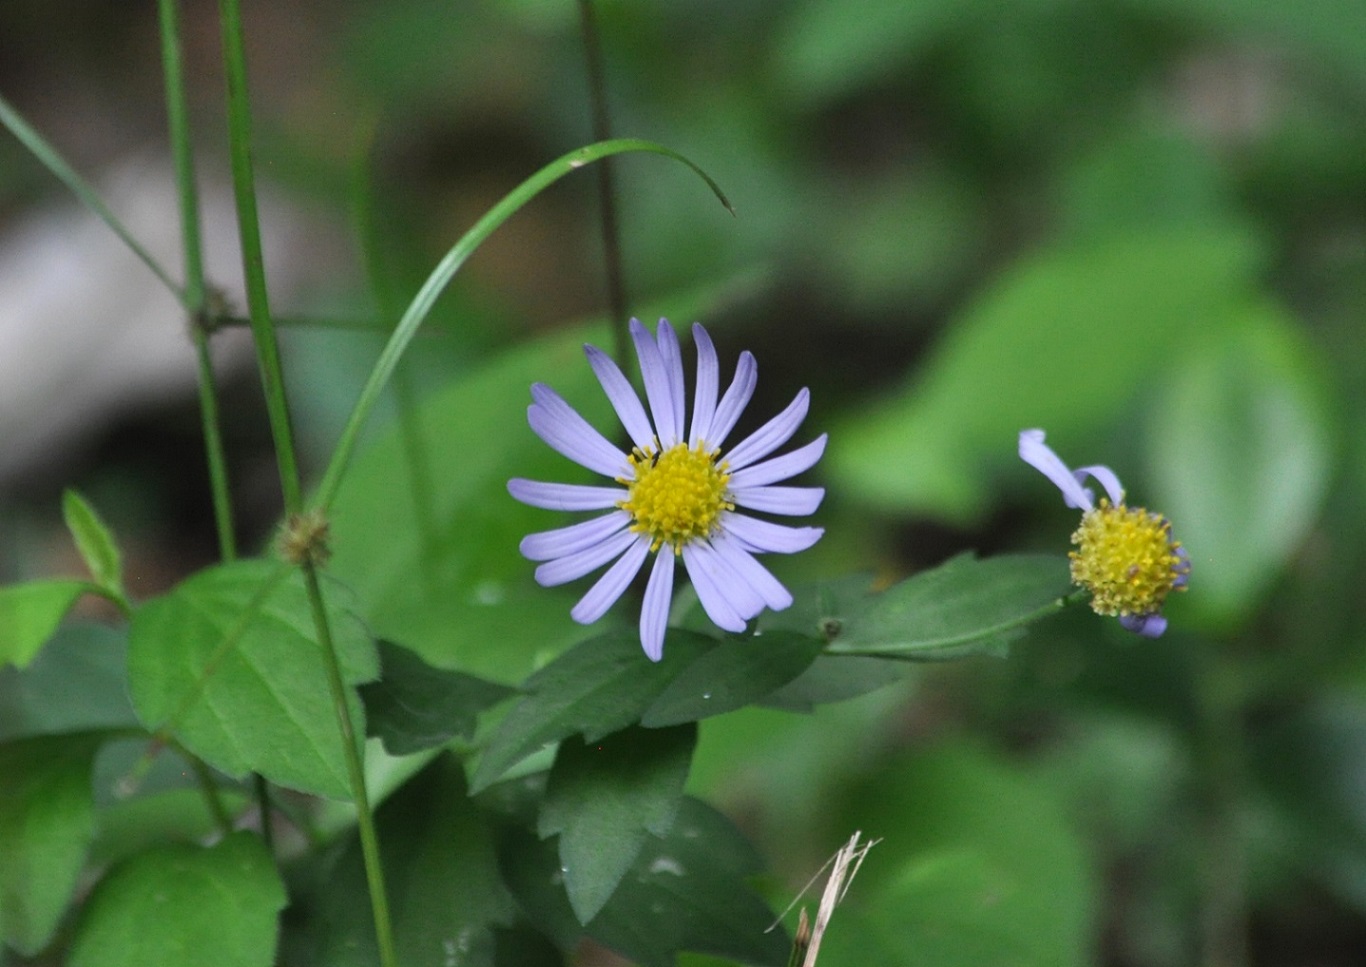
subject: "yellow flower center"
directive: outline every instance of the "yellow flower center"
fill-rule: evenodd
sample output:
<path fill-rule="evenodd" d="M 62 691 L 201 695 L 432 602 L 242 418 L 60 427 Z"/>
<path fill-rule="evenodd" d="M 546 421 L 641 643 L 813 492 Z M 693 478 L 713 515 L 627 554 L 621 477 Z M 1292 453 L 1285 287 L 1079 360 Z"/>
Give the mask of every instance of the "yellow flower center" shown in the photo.
<path fill-rule="evenodd" d="M 629 459 L 634 472 L 634 479 L 619 478 L 619 482 L 628 485 L 628 498 L 618 505 L 632 515 L 631 531 L 650 535 L 652 550 L 657 551 L 663 543 L 672 544 L 676 554 L 690 541 L 707 536 L 713 531 L 722 511 L 735 509 L 728 497 L 727 486 L 730 477 L 725 464 L 716 462 L 717 451 L 706 452 L 701 444 L 691 449 L 683 442 L 660 453 L 652 447 L 644 451 L 635 449 Z"/>
<path fill-rule="evenodd" d="M 1072 581 L 1092 591 L 1092 609 L 1100 614 L 1113 616 L 1146 615 L 1158 612 L 1169 593 L 1174 590 L 1184 590 L 1189 564 L 1183 553 L 1177 553 L 1181 543 L 1172 540 L 1170 523 L 1163 517 L 1141 508 L 1129 508 L 1122 503 L 1113 507 L 1103 498 L 1096 508 L 1085 513 L 1080 526 L 1071 539 L 1078 549 L 1070 552 Z"/>

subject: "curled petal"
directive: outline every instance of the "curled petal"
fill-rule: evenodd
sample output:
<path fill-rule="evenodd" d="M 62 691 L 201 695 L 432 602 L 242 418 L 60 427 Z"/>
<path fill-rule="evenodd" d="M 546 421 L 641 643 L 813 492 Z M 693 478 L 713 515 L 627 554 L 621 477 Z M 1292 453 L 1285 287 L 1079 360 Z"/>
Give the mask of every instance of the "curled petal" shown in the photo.
<path fill-rule="evenodd" d="M 651 446 L 654 434 L 648 417 L 636 392 L 614 361 L 605 353 L 592 345 L 585 345 L 584 350 L 592 368 L 635 447 L 645 450 Z"/>
<path fill-rule="evenodd" d="M 745 468 L 732 474 L 730 484 L 733 491 L 775 483 L 805 471 L 815 464 L 823 454 L 827 440 L 827 434 L 822 435 L 796 450 Z"/>
<path fill-rule="evenodd" d="M 1119 623 L 1127 630 L 1148 638 L 1158 638 L 1165 632 L 1168 623 L 1165 617 L 1157 613 L 1142 615 L 1124 615 L 1119 617 Z"/>
<path fill-rule="evenodd" d="M 522 540 L 520 546 L 521 553 L 531 561 L 547 561 L 573 554 L 594 546 L 628 526 L 632 515 L 621 509 L 592 519 L 564 527 L 529 535 Z"/>
<path fill-rule="evenodd" d="M 690 447 L 695 447 L 699 442 L 710 439 L 713 420 L 716 410 L 719 385 L 719 366 L 715 348 L 705 329 L 699 323 L 693 323 L 692 332 L 697 354 L 697 379 L 695 389 L 694 406 L 688 442 Z"/>
<path fill-rule="evenodd" d="M 507 484 L 508 491 L 516 499 L 531 506 L 559 511 L 603 510 L 611 508 L 627 498 L 628 492 L 621 488 L 545 482 L 513 477 Z"/>
<path fill-rule="evenodd" d="M 578 623 L 589 624 L 601 617 L 621 595 L 639 570 L 649 551 L 649 539 L 643 536 L 638 537 L 612 566 L 594 584 L 571 611 L 571 617 Z"/>
<path fill-rule="evenodd" d="M 814 513 L 824 497 L 824 488 L 779 486 L 762 486 L 739 489 L 732 488 L 732 499 L 737 506 L 756 511 L 794 516 L 804 516 Z"/>
<path fill-rule="evenodd" d="M 803 388 L 785 409 L 728 452 L 725 459 L 733 473 L 767 456 L 792 437 L 807 415 L 810 395 L 808 389 Z"/>
<path fill-rule="evenodd" d="M 814 545 L 823 534 L 823 529 L 814 527 L 792 527 L 769 522 L 734 513 L 724 513 L 720 524 L 723 532 L 732 535 L 749 551 L 764 553 L 797 553 Z"/>
<path fill-rule="evenodd" d="M 1124 503 L 1124 490 L 1117 476 L 1109 467 L 1102 465 L 1092 465 L 1076 469 L 1072 473 L 1079 484 L 1084 484 L 1087 477 L 1092 477 L 1099 481 L 1105 489 L 1112 505 L 1119 505 Z M 1090 495 L 1089 487 L 1085 492 Z"/>
<path fill-rule="evenodd" d="M 661 660 L 672 594 L 673 577 L 675 568 L 675 555 L 666 548 L 663 553 L 657 553 L 647 585 L 642 606 L 639 626 L 642 646 L 647 657 L 654 662 Z"/>
<path fill-rule="evenodd" d="M 542 587 L 558 586 L 588 574 L 624 553 L 636 539 L 637 535 L 628 530 L 622 530 L 591 546 L 540 565 L 536 568 L 535 578 Z"/>
<path fill-rule="evenodd" d="M 740 355 L 733 380 L 717 407 L 712 423 L 710 436 L 700 439 L 710 449 L 720 448 L 738 420 L 753 394 L 757 381 L 757 365 L 751 352 L 745 351 Z"/>
<path fill-rule="evenodd" d="M 1091 492 L 1082 486 L 1072 472 L 1045 442 L 1045 432 L 1039 428 L 1020 431 L 1018 443 L 1019 457 L 1041 472 L 1060 489 L 1068 506 L 1090 510 L 1095 506 Z"/>

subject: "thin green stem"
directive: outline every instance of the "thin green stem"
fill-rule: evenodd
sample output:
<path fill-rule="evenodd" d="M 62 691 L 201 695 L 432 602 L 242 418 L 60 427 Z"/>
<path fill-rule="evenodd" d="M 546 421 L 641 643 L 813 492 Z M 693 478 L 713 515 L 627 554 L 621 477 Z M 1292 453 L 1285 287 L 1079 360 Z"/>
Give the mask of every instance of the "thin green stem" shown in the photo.
<path fill-rule="evenodd" d="M 659 154 L 684 163 L 703 179 L 726 208 L 733 213 L 733 209 L 715 181 L 694 163 L 678 153 L 657 143 L 635 139 L 617 139 L 580 148 L 555 160 L 531 176 L 494 206 L 449 250 L 424 283 L 399 322 L 371 372 L 336 446 L 313 504 L 325 512 L 335 498 L 360 432 L 404 352 L 438 297 L 457 271 L 486 238 L 544 189 L 569 173 L 608 156 L 635 151 Z"/>
<path fill-rule="evenodd" d="M 188 307 L 185 293 L 162 266 L 133 236 L 102 199 L 94 188 L 73 169 L 50 143 L 45 140 L 4 98 L 0 96 L 0 123 L 12 133 L 45 167 L 64 184 L 114 232 L 180 302 Z"/>
<path fill-rule="evenodd" d="M 251 120 L 248 99 L 244 41 L 239 0 L 220 0 L 219 6 L 227 87 L 230 154 L 249 313 L 275 447 L 285 509 L 291 515 L 302 510 L 302 491 L 276 336 L 271 319 L 256 199 L 251 140 Z"/>
<path fill-rule="evenodd" d="M 617 213 L 614 168 L 611 159 L 604 159 L 597 168 L 601 231 L 602 235 L 609 311 L 614 339 L 614 354 L 619 365 L 626 369 L 632 366 L 628 330 L 628 303 L 625 290 L 623 262 Z M 607 98 L 604 59 L 594 0 L 578 0 L 591 108 L 593 141 L 602 142 L 611 138 L 610 111 Z"/>
<path fill-rule="evenodd" d="M 1224 654 L 1196 651 L 1194 682 L 1198 716 L 1196 750 L 1199 813 L 1199 838 L 1202 909 L 1200 918 L 1202 963 L 1207 967 L 1246 967 L 1250 962 L 1247 933 L 1248 915 L 1246 888 L 1247 866 L 1239 809 L 1244 787 L 1244 752 L 1240 700 L 1241 692 L 1234 669 Z"/>
<path fill-rule="evenodd" d="M 183 758 L 191 767 L 209 810 L 220 830 L 226 836 L 233 832 L 232 819 L 224 805 L 212 773 L 206 763 L 198 757 L 184 749 L 179 749 Z"/>
<path fill-rule="evenodd" d="M 397 963 L 379 845 L 366 790 L 362 758 L 347 699 L 347 691 L 328 624 L 322 593 L 316 570 L 311 562 L 306 561 L 301 565 L 326 667 L 329 686 L 344 748 L 348 772 L 357 811 L 357 822 L 381 963 L 385 967 L 394 967 Z"/>
<path fill-rule="evenodd" d="M 189 328 L 197 359 L 201 419 L 210 479 L 211 494 L 221 560 L 232 561 L 237 555 L 226 457 L 222 436 L 216 383 L 209 346 L 209 337 L 204 325 L 206 297 L 202 250 L 200 217 L 185 87 L 180 25 L 177 0 L 158 0 L 169 135 L 173 154 L 179 198 L 185 282 L 183 299 L 189 318 Z"/>
<path fill-rule="evenodd" d="M 253 793 L 256 799 L 260 816 L 261 832 L 264 845 L 270 854 L 274 855 L 273 809 L 267 780 L 259 773 L 252 773 Z"/>

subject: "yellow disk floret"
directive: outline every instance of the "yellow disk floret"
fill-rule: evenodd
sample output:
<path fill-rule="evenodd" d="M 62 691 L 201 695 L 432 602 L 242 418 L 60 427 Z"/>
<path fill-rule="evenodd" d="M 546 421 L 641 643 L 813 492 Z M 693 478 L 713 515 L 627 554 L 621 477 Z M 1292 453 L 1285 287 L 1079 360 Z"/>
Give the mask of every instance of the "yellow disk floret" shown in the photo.
<path fill-rule="evenodd" d="M 620 482 L 628 485 L 628 498 L 618 505 L 633 516 L 631 530 L 651 536 L 651 550 L 657 550 L 665 543 L 672 544 L 676 554 L 690 541 L 708 536 L 716 526 L 721 512 L 734 509 L 727 490 L 730 477 L 725 464 L 716 462 L 717 451 L 707 452 L 701 444 L 691 449 L 683 442 L 663 451 L 635 449 L 629 459 L 634 472 L 633 479 L 622 478 Z"/>
<path fill-rule="evenodd" d="M 1180 543 L 1172 540 L 1170 523 L 1162 516 L 1121 504 L 1112 506 L 1103 498 L 1097 507 L 1085 513 L 1071 541 L 1079 548 L 1070 553 L 1072 581 L 1092 591 L 1092 608 L 1099 614 L 1115 616 L 1146 615 L 1158 612 L 1170 591 L 1183 589 L 1190 565 Z"/>

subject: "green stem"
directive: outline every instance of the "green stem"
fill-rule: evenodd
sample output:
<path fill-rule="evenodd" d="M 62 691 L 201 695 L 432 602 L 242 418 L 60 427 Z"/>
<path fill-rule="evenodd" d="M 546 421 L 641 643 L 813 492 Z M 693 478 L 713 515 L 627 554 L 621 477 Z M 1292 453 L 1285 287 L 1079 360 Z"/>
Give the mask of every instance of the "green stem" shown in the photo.
<path fill-rule="evenodd" d="M 1202 908 L 1200 926 L 1203 967 L 1246 967 L 1250 962 L 1247 933 L 1246 862 L 1239 811 L 1244 784 L 1244 753 L 1240 706 L 1240 691 L 1234 670 L 1223 654 L 1196 652 L 1194 682 L 1198 716 L 1196 744 L 1199 815 L 1198 819 Z"/>
<path fill-rule="evenodd" d="M 611 159 L 604 159 L 597 169 L 601 230 L 603 245 L 609 308 L 614 338 L 614 354 L 618 363 L 627 371 L 633 365 L 628 332 L 628 305 L 625 289 L 623 263 L 616 203 L 614 168 Z M 593 141 L 602 142 L 611 138 L 610 112 L 607 98 L 603 49 L 597 23 L 594 0 L 579 0 L 579 6 L 592 116 Z"/>
<path fill-rule="evenodd" d="M 217 785 L 209 768 L 201 759 L 186 750 L 179 749 L 184 759 L 191 767 L 212 816 L 224 835 L 230 835 L 233 831 L 232 819 L 223 804 Z"/>
<path fill-rule="evenodd" d="M 328 681 L 344 748 L 348 772 L 357 811 L 357 822 L 381 963 L 385 967 L 393 967 L 397 964 L 379 845 L 366 789 L 362 759 L 347 700 L 347 691 L 328 624 L 321 590 L 316 571 L 311 562 L 304 561 L 302 568 L 327 671 Z"/>
<path fill-rule="evenodd" d="M 216 382 L 209 347 L 209 338 L 204 324 L 206 295 L 202 250 L 200 218 L 184 79 L 180 24 L 177 0 L 158 0 L 169 133 L 178 187 L 185 279 L 183 301 L 190 318 L 190 332 L 196 353 L 201 417 L 210 479 L 211 493 L 221 560 L 232 561 L 237 556 L 226 459 L 221 430 Z"/>
<path fill-rule="evenodd" d="M 286 514 L 295 519 L 302 509 L 302 492 L 275 332 L 270 315 L 254 185 L 243 33 L 239 0 L 220 0 L 219 5 L 228 93 L 230 149 L 249 311 L 274 440 Z M 382 967 L 397 967 L 381 860 L 369 802 L 360 752 L 347 701 L 347 688 L 342 676 L 316 571 L 308 557 L 301 563 L 317 636 L 323 655 L 349 773 Z"/>
<path fill-rule="evenodd" d="M 703 179 L 726 208 L 733 213 L 733 209 L 715 181 L 694 163 L 678 153 L 657 143 L 635 139 L 617 139 L 580 148 L 555 160 L 531 176 L 494 206 L 448 251 L 422 286 L 395 328 L 364 386 L 337 444 L 313 504 L 326 512 L 335 498 L 359 434 L 405 350 L 434 303 L 456 272 L 485 239 L 540 192 L 569 173 L 608 156 L 633 151 L 650 152 L 672 158 L 688 166 Z"/>
<path fill-rule="evenodd" d="M 106 204 L 93 187 L 80 176 L 61 156 L 4 98 L 0 96 L 0 123 L 12 133 L 38 160 L 106 224 L 183 305 L 187 305 L 185 293 L 174 281 L 163 267 L 133 236 Z"/>
<path fill-rule="evenodd" d="M 251 144 L 251 120 L 248 99 L 243 29 L 240 14 L 240 0 L 220 0 L 219 6 L 227 87 L 230 153 L 249 314 L 275 447 L 285 509 L 291 515 L 302 510 L 302 492 L 275 331 L 271 320 L 257 207 Z"/>
<path fill-rule="evenodd" d="M 273 856 L 275 851 L 274 846 L 273 811 L 268 782 L 260 773 L 252 773 L 253 790 L 257 803 L 260 816 L 261 830 L 263 842 L 268 852 Z"/>

